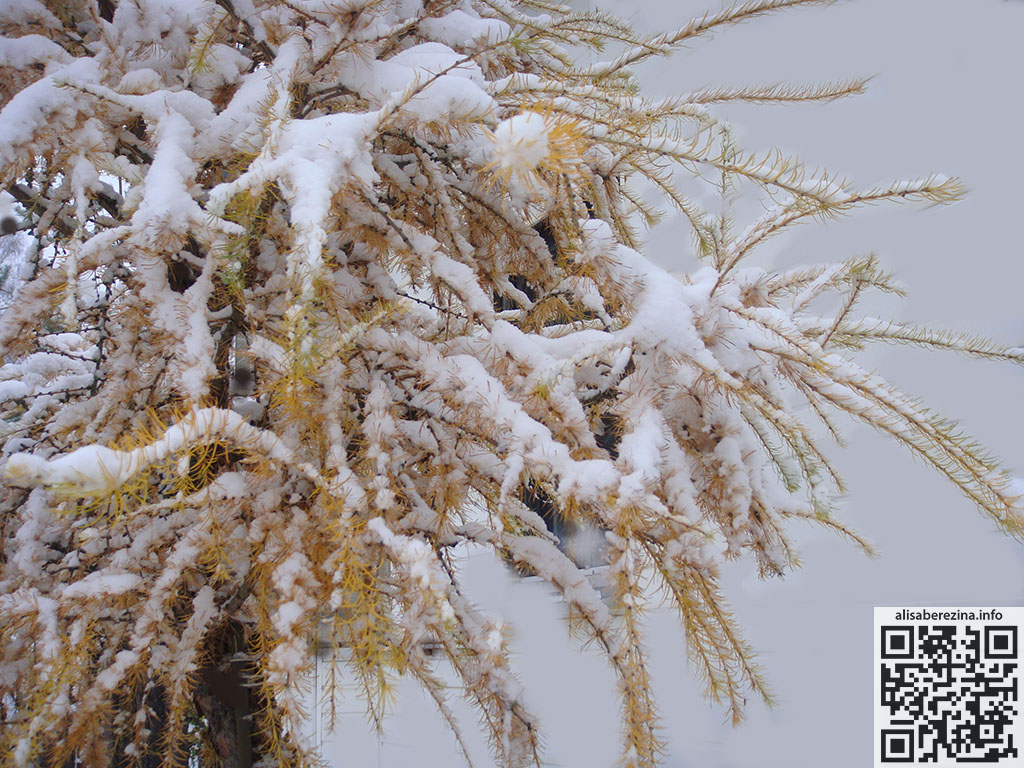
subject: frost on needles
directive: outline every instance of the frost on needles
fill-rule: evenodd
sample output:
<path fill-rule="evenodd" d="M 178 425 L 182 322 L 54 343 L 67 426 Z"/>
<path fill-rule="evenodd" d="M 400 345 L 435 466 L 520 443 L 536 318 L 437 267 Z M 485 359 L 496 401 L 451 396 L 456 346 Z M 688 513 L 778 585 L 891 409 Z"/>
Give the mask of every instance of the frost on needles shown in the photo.
<path fill-rule="evenodd" d="M 905 343 L 1019 362 L 1024 352 L 979 339 L 860 315 L 858 298 L 901 289 L 872 256 L 772 273 L 747 258 L 760 244 L 795 223 L 882 201 L 952 202 L 962 187 L 942 176 L 859 190 L 779 154 L 744 154 L 713 111 L 716 103 L 828 100 L 862 91 L 862 83 L 709 89 L 670 99 L 646 99 L 628 68 L 732 23 L 813 0 L 753 0 L 647 40 L 610 15 L 572 12 L 546 0 L 128 0 L 6 1 L 0 9 L 0 176 L 35 240 L 0 328 L 0 436 L 3 440 L 3 555 L 0 561 L 0 762 L 4 765 L 169 766 L 178 764 L 315 765 L 299 683 L 311 664 L 314 637 L 332 643 L 376 720 L 398 675 L 416 678 L 463 741 L 427 646 L 453 667 L 501 765 L 540 764 L 541 727 L 524 703 L 499 622 L 464 596 L 456 556 L 468 546 L 483 547 L 562 593 L 580 636 L 603 650 L 620 683 L 624 766 L 654 766 L 661 746 L 640 615 L 652 594 L 667 593 L 680 611 L 694 671 L 735 720 L 749 692 L 768 698 L 765 683 L 716 583 L 723 559 L 751 556 L 765 575 L 782 575 L 797 563 L 785 531 L 792 520 L 823 524 L 870 549 L 829 512 L 843 486 L 821 446 L 838 438 L 831 415 L 846 412 L 892 437 L 951 480 L 1006 532 L 1019 537 L 1023 521 L 1005 472 L 951 425 L 856 362 L 867 342 Z M 693 227 L 693 247 L 681 247 L 671 274 L 641 254 L 637 228 L 657 216 L 639 189 L 653 185 Z M 611 595 L 602 599 L 552 534 L 555 520 L 602 531 Z M 711 193 L 741 183 L 762 191 L 767 212 L 755 222 L 732 222 L 683 192 L 680 179 L 705 179 Z M 211 682 L 215 671 L 245 693 L 228 701 Z M 612 43 L 617 53 L 601 60 L 579 54 Z"/>

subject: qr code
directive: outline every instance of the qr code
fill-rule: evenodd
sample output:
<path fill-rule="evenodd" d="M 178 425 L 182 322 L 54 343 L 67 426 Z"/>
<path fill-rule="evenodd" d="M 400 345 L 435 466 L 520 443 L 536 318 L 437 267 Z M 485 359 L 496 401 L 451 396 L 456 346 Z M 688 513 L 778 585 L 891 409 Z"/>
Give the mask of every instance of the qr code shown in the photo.
<path fill-rule="evenodd" d="M 904 763 L 938 766 L 991 765 L 1006 768 L 1024 766 L 1021 755 L 1020 654 L 1019 635 L 1024 609 L 890 609 L 875 610 L 875 767 Z"/>

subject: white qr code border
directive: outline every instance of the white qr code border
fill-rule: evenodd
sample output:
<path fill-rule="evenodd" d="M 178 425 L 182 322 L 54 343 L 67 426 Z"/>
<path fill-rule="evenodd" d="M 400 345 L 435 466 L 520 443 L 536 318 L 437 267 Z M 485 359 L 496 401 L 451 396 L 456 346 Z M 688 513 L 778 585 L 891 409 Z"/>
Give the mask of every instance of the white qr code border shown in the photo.
<path fill-rule="evenodd" d="M 1024 649 L 1024 607 L 875 607 L 874 611 L 873 696 L 874 705 L 873 762 L 875 768 L 922 765 L 937 768 L 962 768 L 966 766 L 991 766 L 995 768 L 1024 768 L 1024 707 L 1021 672 Z M 1001 755 L 1011 747 L 1017 754 Z"/>

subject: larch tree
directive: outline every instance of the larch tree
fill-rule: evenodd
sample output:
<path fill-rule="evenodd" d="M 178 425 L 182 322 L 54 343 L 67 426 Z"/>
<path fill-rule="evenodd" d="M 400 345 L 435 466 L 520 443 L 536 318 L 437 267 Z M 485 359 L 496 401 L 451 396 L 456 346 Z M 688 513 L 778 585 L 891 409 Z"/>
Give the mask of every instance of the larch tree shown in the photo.
<path fill-rule="evenodd" d="M 452 666 L 502 766 L 540 765 L 541 726 L 525 705 L 500 626 L 465 596 L 456 559 L 466 545 L 485 548 L 556 588 L 570 608 L 572 630 L 602 649 L 619 682 L 625 767 L 655 766 L 661 745 L 639 614 L 653 595 L 668 594 L 683 620 L 690 660 L 708 695 L 738 719 L 743 700 L 767 687 L 716 583 L 722 560 L 750 556 L 765 576 L 781 575 L 798 563 L 785 531 L 792 521 L 821 523 L 869 549 L 829 511 L 844 485 L 820 446 L 838 438 L 833 415 L 844 412 L 884 432 L 944 475 L 1010 535 L 1021 536 L 1023 519 L 1006 473 L 951 425 L 856 362 L 868 342 L 911 344 L 1021 363 L 1022 352 L 976 338 L 864 316 L 857 301 L 871 292 L 902 290 L 871 256 L 773 273 L 753 265 L 747 256 L 786 227 L 884 201 L 953 202 L 963 191 L 956 180 L 938 176 L 862 190 L 780 154 L 747 155 L 714 113 L 715 103 L 829 100 L 861 92 L 864 83 L 707 89 L 664 100 L 640 94 L 630 67 L 727 25 L 817 0 L 752 0 L 648 39 L 606 14 L 573 12 L 546 0 L 6 0 L 0 7 L 0 174 L 36 244 L 0 326 L 0 420 L 4 473 L 0 590 L 0 764 L 23 766 L 315 765 L 300 687 L 315 641 L 332 643 L 376 719 L 397 676 L 416 678 L 456 734 L 462 735 L 431 654 Z M 639 253 L 638 227 L 654 219 L 650 189 L 693 225 L 692 255 L 670 274 Z M 609 595 L 600 595 L 552 533 L 585 524 L 603 535 Z M 738 187 L 761 191 L 766 212 L 754 222 L 734 222 L 727 207 L 705 203 Z M 610 58 L 584 54 L 612 44 Z"/>

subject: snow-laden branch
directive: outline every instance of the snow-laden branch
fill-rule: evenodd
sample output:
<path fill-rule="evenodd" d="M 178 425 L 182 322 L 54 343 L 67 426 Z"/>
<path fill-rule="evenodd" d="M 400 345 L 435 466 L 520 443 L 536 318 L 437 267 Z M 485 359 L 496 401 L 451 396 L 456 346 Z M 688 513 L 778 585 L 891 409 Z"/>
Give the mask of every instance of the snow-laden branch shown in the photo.
<path fill-rule="evenodd" d="M 226 440 L 241 447 L 248 447 L 271 459 L 286 462 L 294 462 L 294 454 L 274 433 L 253 427 L 239 414 L 233 411 L 213 408 L 200 408 L 187 413 L 178 423 L 171 426 L 153 443 L 131 450 L 118 450 L 99 445 L 82 446 L 69 453 L 48 459 L 30 453 L 15 453 L 9 457 L 4 469 L 5 478 L 11 484 L 25 487 L 42 486 L 68 494 L 95 495 L 111 493 L 151 466 L 186 448 L 203 441 Z"/>

